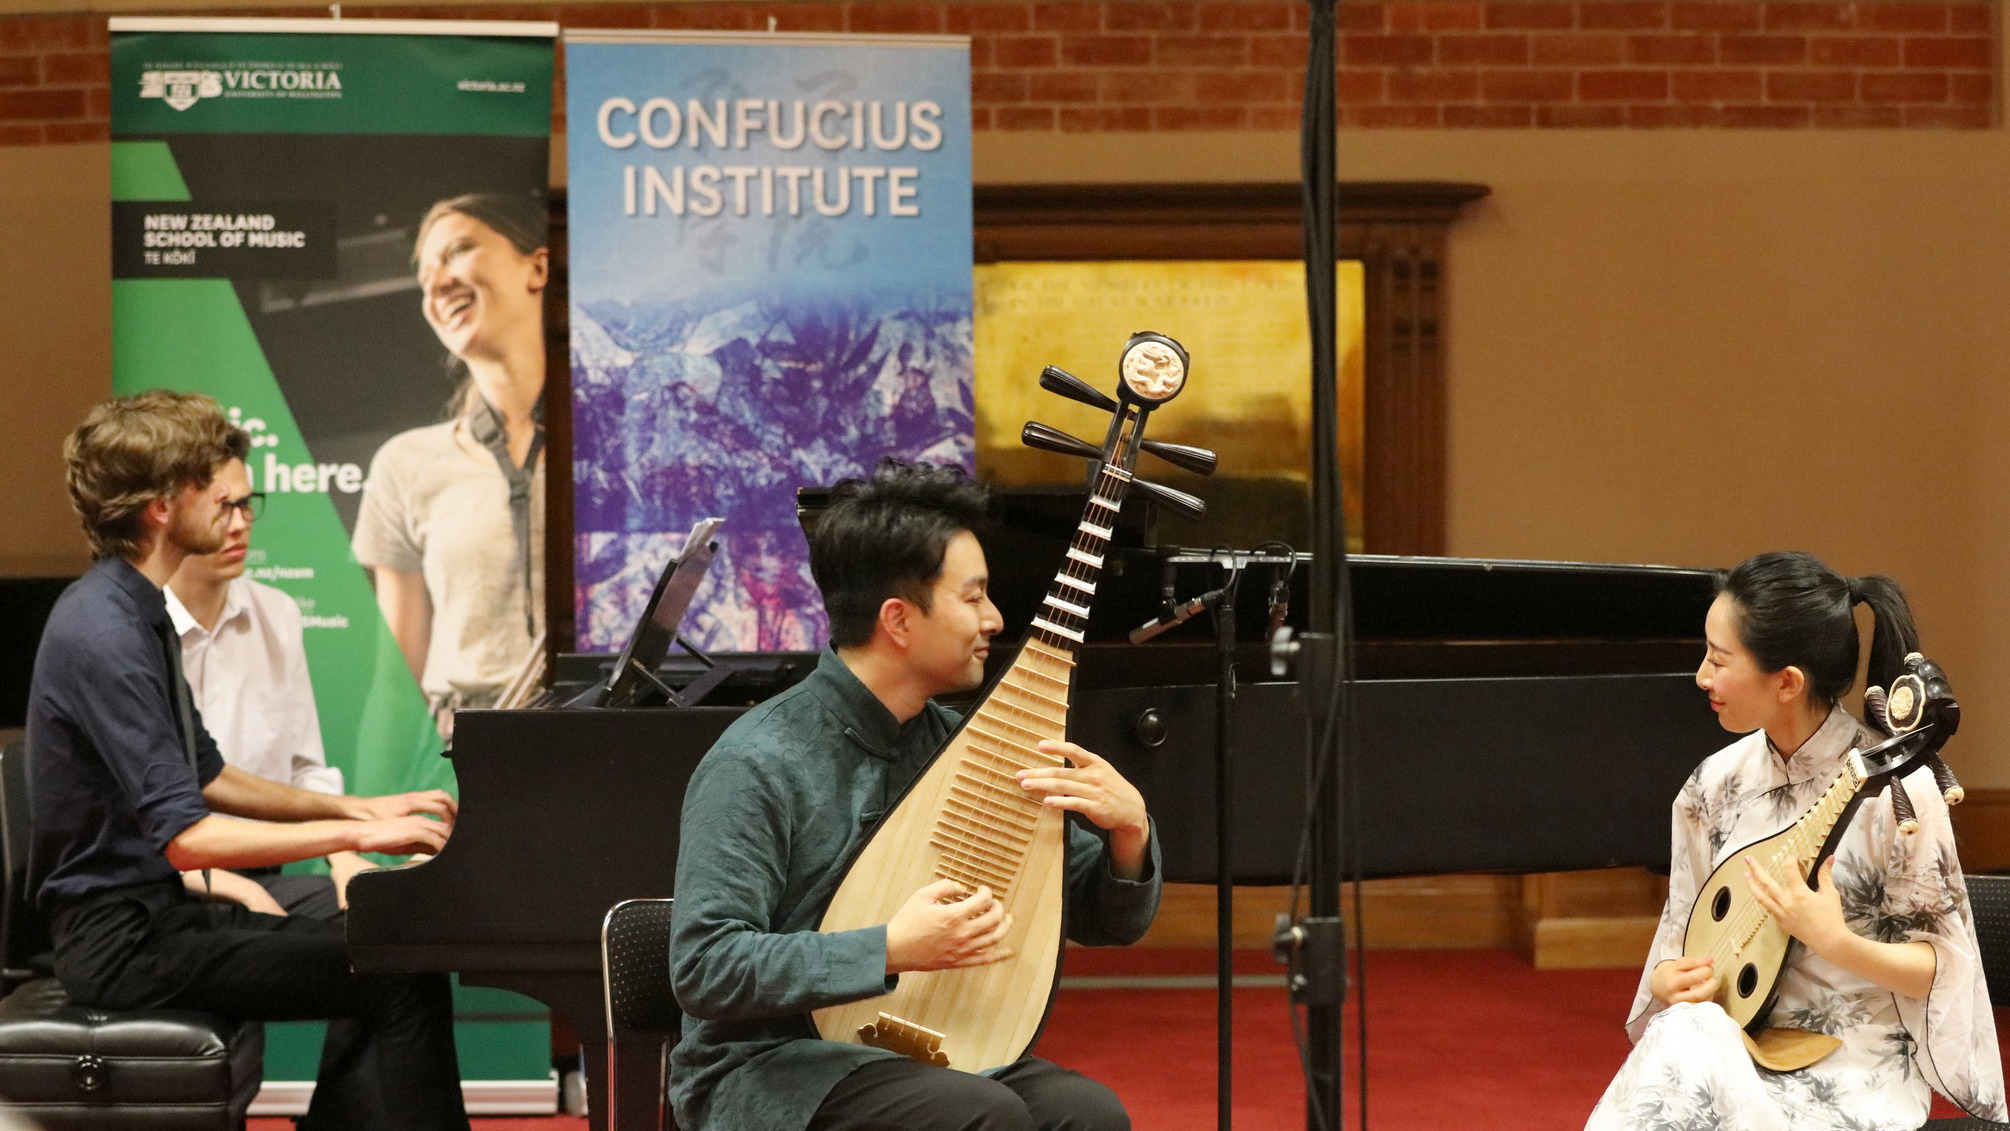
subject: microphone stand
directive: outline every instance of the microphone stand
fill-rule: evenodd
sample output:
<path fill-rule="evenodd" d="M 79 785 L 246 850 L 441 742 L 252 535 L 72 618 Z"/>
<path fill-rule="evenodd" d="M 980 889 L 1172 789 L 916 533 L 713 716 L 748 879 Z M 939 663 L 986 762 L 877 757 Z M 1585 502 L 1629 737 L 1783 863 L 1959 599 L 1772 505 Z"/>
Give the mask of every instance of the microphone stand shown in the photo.
<path fill-rule="evenodd" d="M 1215 837 L 1217 913 L 1217 1131 L 1230 1131 L 1232 1125 L 1233 975 L 1233 869 L 1231 743 L 1232 711 L 1237 685 L 1234 667 L 1237 638 L 1235 598 L 1245 568 L 1257 564 L 1295 566 L 1301 555 L 1244 551 L 1167 548 L 1161 561 L 1168 574 L 1178 565 L 1215 564 L 1227 574 L 1220 587 L 1183 605 L 1168 601 L 1171 611 L 1130 634 L 1136 644 L 1185 621 L 1206 607 L 1213 609 L 1218 667 L 1215 709 Z"/>
<path fill-rule="evenodd" d="M 1309 0 L 1308 59 L 1301 125 L 1304 255 L 1311 354 L 1313 441 L 1313 565 L 1308 623 L 1293 652 L 1315 738 L 1307 759 L 1310 809 L 1309 917 L 1280 932 L 1279 947 L 1292 958 L 1292 999 L 1306 1008 L 1307 1127 L 1312 1131 L 1338 1131 L 1343 1125 L 1344 1002 L 1347 986 L 1341 895 L 1348 847 L 1358 845 L 1354 785 L 1352 612 L 1342 487 L 1339 466 L 1336 295 L 1338 217 L 1336 48 L 1338 0 Z M 1365 1040 L 1358 1087 L 1364 1131 L 1367 1106 Z"/>

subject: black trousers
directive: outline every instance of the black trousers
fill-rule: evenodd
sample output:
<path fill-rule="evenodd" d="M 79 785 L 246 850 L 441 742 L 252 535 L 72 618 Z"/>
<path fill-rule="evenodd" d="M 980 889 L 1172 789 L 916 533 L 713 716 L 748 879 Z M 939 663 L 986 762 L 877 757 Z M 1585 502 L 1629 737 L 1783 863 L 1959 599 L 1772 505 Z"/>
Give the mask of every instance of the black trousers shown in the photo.
<path fill-rule="evenodd" d="M 1131 1121 L 1111 1089 L 1081 1074 L 1029 1056 L 988 1077 L 930 1066 L 904 1058 L 872 1062 L 850 1073 L 831 1090 L 809 1125 L 809 1131 L 1129 1131 Z"/>
<path fill-rule="evenodd" d="M 291 915 L 301 915 L 330 920 L 340 920 L 345 914 L 339 903 L 332 878 L 326 875 L 304 874 L 285 874 L 278 867 L 266 868 L 238 869 L 239 873 L 259 884 Z"/>
<path fill-rule="evenodd" d="M 74 1001 L 114 1009 L 180 1007 L 257 1020 L 330 1020 L 313 1098 L 300 1127 L 314 1131 L 467 1131 L 454 1044 L 450 986 L 444 974 L 352 974 L 341 924 L 297 914 L 281 917 L 256 914 L 238 904 L 202 901 L 176 880 L 109 891 L 58 910 L 52 918 L 57 974 Z"/>

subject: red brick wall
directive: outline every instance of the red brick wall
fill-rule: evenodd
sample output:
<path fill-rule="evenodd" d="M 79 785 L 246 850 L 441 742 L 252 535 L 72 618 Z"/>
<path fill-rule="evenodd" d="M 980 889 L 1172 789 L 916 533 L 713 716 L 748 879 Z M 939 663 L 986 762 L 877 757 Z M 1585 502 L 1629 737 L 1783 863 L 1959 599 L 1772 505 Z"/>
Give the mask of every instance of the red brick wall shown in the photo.
<path fill-rule="evenodd" d="M 1343 0 L 1339 82 L 1343 125 L 1360 128 L 1768 127 L 1986 128 L 1995 125 L 1998 23 L 1991 0 L 1666 0 Z M 1283 0 L 948 0 L 758 3 L 689 1 L 676 3 L 591 3 L 425 8 L 350 5 L 352 15 L 556 20 L 573 27 L 765 29 L 771 15 L 782 30 L 958 33 L 971 35 L 975 129 L 1025 131 L 1279 130 L 1296 128 L 1305 54 L 1306 4 Z M 108 132 L 106 35 L 103 15 L 0 18 L 0 146 L 103 140 Z"/>

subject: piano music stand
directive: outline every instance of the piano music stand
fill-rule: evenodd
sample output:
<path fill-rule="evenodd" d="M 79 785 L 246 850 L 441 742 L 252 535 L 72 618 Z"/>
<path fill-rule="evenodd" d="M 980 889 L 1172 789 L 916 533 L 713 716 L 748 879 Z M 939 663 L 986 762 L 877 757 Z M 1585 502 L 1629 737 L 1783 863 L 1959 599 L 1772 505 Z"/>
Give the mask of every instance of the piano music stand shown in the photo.
<path fill-rule="evenodd" d="M 673 707 L 693 707 L 731 673 L 680 635 L 678 630 L 717 551 L 712 537 L 725 520 L 709 517 L 698 521 L 687 536 L 680 554 L 665 567 L 628 641 L 606 678 L 566 705 L 615 709 L 636 706 L 648 687 L 656 689 Z M 706 669 L 680 691 L 663 682 L 655 673 L 674 642 L 699 660 Z"/>

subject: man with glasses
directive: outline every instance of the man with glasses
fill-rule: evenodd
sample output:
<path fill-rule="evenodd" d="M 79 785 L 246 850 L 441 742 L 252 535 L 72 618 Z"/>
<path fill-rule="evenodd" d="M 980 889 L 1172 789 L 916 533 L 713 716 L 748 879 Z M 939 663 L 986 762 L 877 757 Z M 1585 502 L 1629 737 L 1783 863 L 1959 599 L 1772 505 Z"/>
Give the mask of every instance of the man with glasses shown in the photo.
<path fill-rule="evenodd" d="M 304 645 L 302 620 L 294 601 L 278 589 L 245 576 L 252 528 L 263 509 L 265 494 L 253 491 L 245 461 L 231 458 L 215 474 L 228 516 L 221 550 L 184 558 L 164 594 L 173 629 L 179 638 L 185 676 L 201 716 L 227 764 L 272 781 L 323 794 L 344 793 L 343 773 L 326 762 Z M 294 913 L 332 919 L 345 909 L 348 878 L 371 864 L 356 852 L 337 852 L 327 857 L 330 875 L 284 874 L 278 866 L 185 873 L 184 880 L 196 893 L 241 903 L 252 910 L 275 915 Z"/>
<path fill-rule="evenodd" d="M 45 627 L 30 683 L 27 719 L 30 820 L 29 880 L 54 942 L 54 970 L 73 1003 L 106 1009 L 191 1008 L 257 1020 L 331 1019 L 303 1131 L 467 1131 L 453 1032 L 451 986 L 446 975 L 355 973 L 340 922 L 307 915 L 274 916 L 191 895 L 181 874 L 284 863 L 341 852 L 436 855 L 447 841 L 458 805 L 438 789 L 373 798 L 322 794 L 270 781 L 224 763 L 186 684 L 179 645 L 162 590 L 188 557 L 222 551 L 250 492 L 216 477 L 248 452 L 248 439 L 208 397 L 156 391 L 100 404 L 64 442 L 66 487 L 92 549 L 94 565 L 57 600 Z"/>

